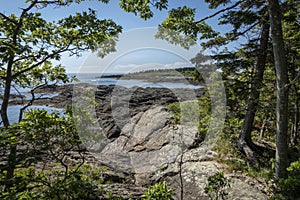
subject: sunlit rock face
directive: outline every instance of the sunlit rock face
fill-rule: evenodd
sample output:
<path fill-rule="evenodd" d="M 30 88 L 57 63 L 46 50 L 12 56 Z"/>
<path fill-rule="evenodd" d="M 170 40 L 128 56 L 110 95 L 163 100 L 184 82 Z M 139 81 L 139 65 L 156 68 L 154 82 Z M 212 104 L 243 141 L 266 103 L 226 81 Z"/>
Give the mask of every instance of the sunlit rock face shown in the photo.
<path fill-rule="evenodd" d="M 175 125 L 171 123 L 171 116 L 163 106 L 154 106 L 146 111 L 136 114 L 129 123 L 125 124 L 120 133 L 120 136 L 108 144 L 98 156 L 100 162 L 105 165 L 115 169 L 117 171 L 122 171 L 132 175 L 133 183 L 138 186 L 148 186 L 159 181 L 167 181 L 169 186 L 173 188 L 176 193 L 175 199 L 181 199 L 181 194 L 186 199 L 194 199 L 196 200 L 209 199 L 208 195 L 204 193 L 204 188 L 207 183 L 207 178 L 215 173 L 223 170 L 222 165 L 213 160 L 218 154 L 212 150 L 212 148 L 204 145 L 195 147 L 194 143 L 197 138 L 197 127 L 193 126 Z M 248 178 L 243 178 L 231 177 L 231 188 L 228 189 L 228 195 L 229 199 L 267 199 L 267 196 L 250 184 Z M 230 177 L 229 174 L 224 176 Z"/>

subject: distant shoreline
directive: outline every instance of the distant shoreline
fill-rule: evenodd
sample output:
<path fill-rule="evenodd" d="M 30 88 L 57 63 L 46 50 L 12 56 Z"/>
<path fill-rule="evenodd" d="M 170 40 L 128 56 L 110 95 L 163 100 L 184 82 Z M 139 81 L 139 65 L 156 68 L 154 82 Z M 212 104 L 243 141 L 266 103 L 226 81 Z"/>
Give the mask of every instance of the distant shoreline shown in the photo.
<path fill-rule="evenodd" d="M 126 80 L 141 80 L 145 82 L 150 82 L 161 83 L 165 82 L 176 83 L 183 83 L 192 85 L 197 86 L 204 85 L 204 83 L 196 80 L 194 80 L 193 73 L 195 70 L 195 68 L 190 67 L 188 68 L 168 69 L 164 69 L 152 70 L 136 72 L 125 74 L 105 74 L 95 77 L 100 79 L 103 78 L 113 78 L 119 80 L 119 79 Z"/>
<path fill-rule="evenodd" d="M 113 78 L 118 79 L 122 77 L 123 76 L 125 75 L 123 74 L 104 74 L 100 76 L 95 77 L 98 78 Z"/>

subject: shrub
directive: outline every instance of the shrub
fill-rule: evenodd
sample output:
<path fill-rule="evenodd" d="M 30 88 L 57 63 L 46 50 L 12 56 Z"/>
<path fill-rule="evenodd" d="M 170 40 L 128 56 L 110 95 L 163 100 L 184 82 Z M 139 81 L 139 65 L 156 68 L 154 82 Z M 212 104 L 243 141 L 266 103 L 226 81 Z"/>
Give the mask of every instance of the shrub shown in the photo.
<path fill-rule="evenodd" d="M 81 145 L 81 141 L 79 140 L 71 113 L 67 110 L 64 115 L 54 111 L 50 113 L 44 110 L 33 109 L 25 113 L 25 118 L 20 122 L 9 127 L 0 129 L 0 149 L 3 153 L 0 159 L 1 163 L 0 168 L 0 199 L 98 199 L 99 193 L 98 185 L 102 183 L 100 169 L 84 164 L 85 160 Z M 7 180 L 5 176 L 7 172 L 8 164 L 6 161 L 7 153 L 11 146 L 15 146 L 17 149 L 14 161 L 14 178 Z"/>
<path fill-rule="evenodd" d="M 180 103 L 178 102 L 174 102 L 176 103 L 172 103 L 168 105 L 168 111 L 173 114 L 173 119 L 175 124 L 179 124 L 181 120 L 181 114 Z"/>
<path fill-rule="evenodd" d="M 286 197 L 283 199 L 299 199 L 300 197 L 300 192 L 299 194 L 300 188 L 300 158 L 298 161 L 292 162 L 288 168 L 287 169 L 289 175 L 287 179 L 280 179 L 278 182 L 279 186 L 281 190 L 281 198 L 282 196 Z"/>
<path fill-rule="evenodd" d="M 171 200 L 173 195 L 174 195 L 174 191 L 173 190 L 168 188 L 166 182 L 160 182 L 162 183 L 157 183 L 151 187 L 148 191 L 146 191 L 142 198 L 142 200 Z"/>
<path fill-rule="evenodd" d="M 205 135 L 209 126 L 211 110 L 211 105 L 210 98 L 206 96 L 205 96 L 198 98 L 198 101 L 188 101 L 179 103 L 179 102 L 172 103 L 168 105 L 168 111 L 173 114 L 173 119 L 175 124 L 179 124 L 181 123 L 187 125 L 197 125 L 198 127 L 198 132 Z"/>
<path fill-rule="evenodd" d="M 230 187 L 230 180 L 224 176 L 223 172 L 217 172 L 217 173 L 209 177 L 208 178 L 208 182 L 205 187 L 205 193 L 207 193 L 212 200 L 225 199 L 228 194 L 226 190 Z"/>

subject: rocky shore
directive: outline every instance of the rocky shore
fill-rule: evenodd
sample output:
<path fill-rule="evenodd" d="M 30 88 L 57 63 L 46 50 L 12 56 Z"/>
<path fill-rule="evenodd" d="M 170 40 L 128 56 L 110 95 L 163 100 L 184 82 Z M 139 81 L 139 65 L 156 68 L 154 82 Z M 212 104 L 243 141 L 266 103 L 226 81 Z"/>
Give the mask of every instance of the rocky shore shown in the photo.
<path fill-rule="evenodd" d="M 76 87 L 69 85 L 42 88 L 38 93 L 50 93 L 58 95 L 51 98 L 40 99 L 34 102 L 38 105 L 47 105 L 62 108 L 73 103 L 78 91 L 93 91 L 96 103 L 95 112 L 100 126 L 106 138 L 105 143 L 101 148 L 96 144 L 90 148 L 86 155 L 87 162 L 100 166 L 104 166 L 108 169 L 100 176 L 109 184 L 102 185 L 103 189 L 111 192 L 111 197 L 101 196 L 101 199 L 109 199 L 113 197 L 123 197 L 123 199 L 140 199 L 147 188 L 154 183 L 165 180 L 176 193 L 173 199 L 203 200 L 210 199 L 204 190 L 208 177 L 220 171 L 224 171 L 224 166 L 216 161 L 217 154 L 212 146 L 200 145 L 199 136 L 197 132 L 197 126 L 175 125 L 172 120 L 172 116 L 167 110 L 167 105 L 173 102 L 191 101 L 204 94 L 204 90 L 153 88 L 126 88 L 118 86 L 93 86 L 86 84 L 77 84 Z M 262 192 L 266 184 L 245 176 L 234 174 L 224 174 L 231 179 L 231 187 L 228 191 L 228 199 L 255 199 L 259 200 L 267 199 L 267 195 Z M 15 101 L 11 104 L 16 104 L 21 102 Z"/>
<path fill-rule="evenodd" d="M 34 101 L 33 105 L 44 105 L 56 108 L 64 108 L 68 105 L 72 105 L 72 98 L 75 96 L 72 90 L 81 91 L 92 90 L 94 93 L 94 97 L 98 106 L 95 107 L 97 117 L 101 127 L 102 127 L 108 138 L 113 138 L 118 137 L 123 126 L 127 123 L 129 118 L 127 115 L 133 116 L 139 113 L 148 110 L 151 106 L 160 105 L 166 106 L 171 103 L 178 101 L 194 100 L 204 94 L 204 89 L 193 89 L 177 88 L 173 89 L 163 88 L 144 88 L 136 87 L 128 88 L 120 86 L 116 86 L 112 85 L 108 86 L 94 86 L 87 84 L 75 84 L 77 85 L 69 84 L 71 85 L 55 86 L 50 86 L 38 89 L 36 92 L 40 94 L 58 94 L 50 98 L 44 98 L 42 97 Z M 19 98 L 10 102 L 11 105 L 17 105 L 23 103 Z M 117 125 L 113 116 L 113 112 L 117 112 L 118 123 Z M 127 110 L 127 109 L 129 109 L 129 114 Z"/>

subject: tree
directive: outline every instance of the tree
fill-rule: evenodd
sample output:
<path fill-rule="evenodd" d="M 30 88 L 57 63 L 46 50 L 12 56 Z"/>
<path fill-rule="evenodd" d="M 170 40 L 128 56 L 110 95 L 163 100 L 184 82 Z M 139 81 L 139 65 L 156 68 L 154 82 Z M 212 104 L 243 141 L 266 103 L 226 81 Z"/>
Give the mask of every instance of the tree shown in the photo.
<path fill-rule="evenodd" d="M 269 35 L 269 25 L 268 21 L 264 20 L 261 27 L 261 32 L 259 42 L 259 47 L 257 53 L 255 67 L 254 71 L 255 75 L 252 77 L 251 84 L 251 88 L 249 96 L 249 102 L 246 109 L 246 113 L 244 119 L 241 132 L 240 132 L 238 144 L 243 151 L 247 154 L 251 154 L 251 150 L 261 151 L 259 147 L 252 142 L 251 133 L 253 128 L 254 120 L 257 109 L 260 94 L 259 90 L 262 86 L 263 78 L 267 60 L 267 55 Z M 250 151 L 246 149 L 250 146 Z M 249 158 L 253 156 L 248 155 Z"/>
<path fill-rule="evenodd" d="M 235 2 L 213 1 L 208 1 L 210 9 L 216 9 L 222 5 L 223 7 L 211 15 L 199 20 L 195 20 L 195 10 L 185 7 L 170 10 L 168 17 L 160 26 L 166 29 L 177 30 L 190 37 L 196 39 L 199 32 L 201 34 L 200 39 L 204 39 L 207 41 L 202 43 L 202 46 L 208 48 L 225 46 L 229 43 L 235 41 L 239 41 L 241 37 L 246 39 L 237 51 L 221 53 L 223 54 L 212 56 L 219 61 L 218 66 L 231 77 L 233 74 L 237 77 L 241 70 L 250 72 L 251 78 L 244 83 L 244 90 L 249 90 L 247 103 L 243 126 L 239 136 L 238 145 L 244 152 L 250 160 L 254 159 L 252 151 L 262 152 L 262 148 L 253 142 L 251 136 L 255 114 L 257 109 L 259 94 L 259 90 L 262 85 L 263 76 L 266 63 L 269 37 L 269 26 L 267 10 L 265 4 L 255 1 L 239 1 Z M 232 30 L 222 34 L 214 30 L 204 22 L 208 19 L 218 15 L 221 15 L 219 24 L 233 26 Z M 167 38 L 167 41 L 174 42 L 168 38 Z M 261 29 L 259 32 L 257 29 Z"/>
<path fill-rule="evenodd" d="M 250 41 L 254 38 L 250 33 L 255 33 L 256 27 L 261 23 L 262 34 L 259 47 L 259 53 L 256 60 L 256 72 L 252 84 L 259 87 L 261 83 L 266 59 L 261 55 L 266 55 L 267 47 L 269 21 L 270 21 L 272 43 L 273 47 L 274 63 L 276 71 L 277 91 L 276 116 L 276 163 L 275 178 L 286 178 L 287 156 L 287 151 L 288 111 L 288 96 L 289 92 L 288 69 L 285 47 L 282 31 L 282 23 L 280 2 L 277 0 L 258 1 L 240 0 L 236 1 L 218 0 L 219 1 L 205 0 L 209 4 L 209 8 L 214 9 L 218 9 L 215 13 L 199 20 L 195 20 L 195 10 L 185 6 L 170 10 L 168 16 L 160 26 L 167 29 L 173 30 L 196 39 L 198 34 L 201 34 L 201 39 L 209 40 L 202 44 L 204 47 L 219 46 L 223 46 L 232 41 L 236 41 L 242 36 L 250 36 L 245 40 Z M 250 102 L 248 102 L 248 109 L 245 116 L 244 125 L 239 138 L 241 142 L 246 144 L 253 148 L 251 137 L 251 130 L 255 114 L 257 101 L 259 96 L 258 90 L 254 87 L 250 93 Z M 219 24 L 229 24 L 232 28 L 228 33 L 221 34 L 213 30 L 205 24 L 206 20 L 219 15 L 222 15 L 219 19 Z M 132 10 L 128 9 L 125 11 L 135 12 L 137 11 L 142 12 L 146 11 L 143 6 L 137 6 Z M 269 20 L 265 18 L 268 11 Z M 296 23 L 300 23 L 297 17 Z M 166 39 L 174 43 L 174 40 Z"/>
<path fill-rule="evenodd" d="M 239 76 L 240 71 L 249 72 L 250 76 L 250 80 L 244 81 L 244 90 L 249 90 L 246 110 L 244 117 L 244 121 L 237 143 L 240 148 L 247 156 L 250 160 L 254 160 L 253 151 L 260 152 L 264 151 L 261 147 L 253 143 L 251 135 L 253 128 L 254 119 L 258 104 L 258 100 L 260 94 L 259 90 L 262 85 L 263 76 L 267 60 L 267 56 L 269 37 L 269 26 L 267 9 L 265 4 L 257 1 L 239 1 L 235 2 L 213 1 L 207 1 L 210 8 L 215 9 L 224 5 L 223 8 L 211 15 L 196 21 L 194 18 L 194 9 L 187 12 L 188 8 L 178 8 L 171 11 L 167 19 L 162 23 L 162 27 L 174 30 L 179 30 L 191 37 L 195 37 L 199 32 L 201 35 L 200 39 L 204 39 L 209 40 L 202 43 L 202 46 L 207 48 L 214 47 L 220 47 L 225 46 L 229 43 L 235 41 L 239 41 L 243 36 L 246 40 L 237 51 L 229 52 L 228 51 L 220 55 L 212 56 L 219 61 L 218 65 L 225 74 Z M 232 30 L 222 34 L 215 31 L 205 24 L 205 20 L 216 16 L 221 15 L 219 24 L 233 26 Z M 184 20 L 184 22 L 178 24 L 176 20 L 176 16 L 182 16 L 181 18 L 190 20 L 191 21 Z"/>
<path fill-rule="evenodd" d="M 265 68 L 269 36 L 268 32 L 270 22 L 277 82 L 277 103 L 276 178 L 286 177 L 287 157 L 288 104 L 288 94 L 290 85 L 288 79 L 288 70 L 284 40 L 282 32 L 282 22 L 280 4 L 278 0 L 274 1 L 242 0 L 233 1 L 221 0 L 216 1 L 206 0 L 210 9 L 214 9 L 215 13 L 199 20 L 195 19 L 196 10 L 185 6 L 170 10 L 167 18 L 160 26 L 160 31 L 174 30 L 179 34 L 174 37 L 168 37 L 168 33 L 162 32 L 156 36 L 166 39 L 170 42 L 182 45 L 186 48 L 197 40 L 198 36 L 206 41 L 201 44 L 205 48 L 216 47 L 223 47 L 232 42 L 240 42 L 238 50 L 215 56 L 219 61 L 220 66 L 223 71 L 240 78 L 245 78 L 244 74 L 250 74 L 251 78 L 241 84 L 247 91 L 248 100 L 245 100 L 247 107 L 244 120 L 244 124 L 239 137 L 239 143 L 255 150 L 260 149 L 252 142 L 251 133 L 259 97 L 259 89 L 261 85 Z M 0 12 L 0 73 L 1 85 L 4 89 L 3 100 L 1 107 L 1 117 L 5 128 L 10 126 L 7 114 L 7 110 L 12 88 L 15 84 L 23 88 L 30 87 L 34 90 L 41 85 L 56 80 L 67 81 L 63 66 L 52 66 L 51 61 L 60 59 L 62 53 L 67 53 L 78 56 L 82 52 L 86 50 L 98 51 L 101 57 L 113 50 L 115 42 L 114 37 L 121 32 L 121 27 L 110 20 L 98 20 L 95 11 L 90 8 L 88 12 L 78 13 L 55 22 L 47 22 L 38 11 L 49 6 L 63 7 L 75 3 L 80 3 L 84 0 L 56 0 L 52 1 L 44 0 L 26 0 L 27 5 L 18 17 L 13 14 L 8 16 Z M 168 0 L 150 0 L 144 1 L 120 0 L 120 7 L 127 12 L 131 12 L 146 20 L 153 16 L 152 7 L 159 10 L 168 9 Z M 206 23 L 206 20 L 220 15 L 219 24 L 224 25 L 230 25 L 231 29 L 223 34 L 216 31 Z M 7 173 L 7 180 L 13 176 L 16 151 L 16 145 L 11 145 L 9 159 L 9 169 Z M 234 62 L 234 67 L 228 67 L 230 62 Z M 109 0 L 97 0 L 106 4 Z M 253 86 L 249 88 L 245 87 L 249 82 Z M 179 36 L 188 36 L 184 40 Z M 47 79 L 43 78 L 46 73 Z"/>
<path fill-rule="evenodd" d="M 288 156 L 288 146 L 287 142 L 288 134 L 288 91 L 289 87 L 288 72 L 288 68 L 284 42 L 283 38 L 282 27 L 282 14 L 280 6 L 278 0 L 267 0 L 268 6 L 270 19 L 271 33 L 273 48 L 274 59 L 275 63 L 277 87 L 277 93 L 276 116 L 276 150 L 275 173 L 275 178 L 287 178 Z"/>
<path fill-rule="evenodd" d="M 290 78 L 291 82 L 289 102 L 291 102 L 289 108 L 290 112 L 290 116 L 293 116 L 292 123 L 290 138 L 290 144 L 295 147 L 298 143 L 299 131 L 299 123 L 300 109 L 299 110 L 300 103 L 299 84 L 299 80 L 300 48 L 300 31 L 299 20 L 300 16 L 299 11 L 300 7 L 299 6 L 299 1 L 292 0 L 288 0 L 284 2 L 283 8 L 284 12 L 282 17 L 283 21 L 283 35 L 285 42 L 286 49 L 288 61 L 289 71 Z"/>
<path fill-rule="evenodd" d="M 51 66 L 50 60 L 59 60 L 62 53 L 68 53 L 71 55 L 80 55 L 81 52 L 88 50 L 94 51 L 99 49 L 101 43 L 110 37 L 115 36 L 121 32 L 121 27 L 117 25 L 111 20 L 101 20 L 97 19 L 95 11 L 91 9 L 87 12 L 80 13 L 67 17 L 56 22 L 47 22 L 38 11 L 44 8 L 51 6 L 62 7 L 67 6 L 73 3 L 78 3 L 82 2 L 81 0 L 55 1 L 47 1 L 31 0 L 27 2 L 28 6 L 22 9 L 20 16 L 11 15 L 7 17 L 4 13 L 0 13 L 1 35 L 1 52 L 0 56 L 1 70 L 1 78 L 3 82 L 4 90 L 3 101 L 1 107 L 1 115 L 4 126 L 9 126 L 9 121 L 7 117 L 7 108 L 11 92 L 12 84 L 24 87 L 30 86 L 34 79 L 41 79 L 45 70 L 46 65 L 54 70 L 56 66 Z M 55 78 L 66 80 L 62 73 L 57 72 Z M 108 2 L 104 0 L 100 2 Z"/>
<path fill-rule="evenodd" d="M 49 22 L 44 19 L 39 11 L 49 6 L 62 7 L 68 6 L 75 3 L 80 3 L 84 0 L 56 0 L 52 1 L 44 0 L 26 0 L 26 6 L 19 16 L 12 14 L 8 16 L 4 13 L 0 13 L 0 62 L 1 66 L 0 71 L 1 86 L 3 86 L 4 90 L 3 98 L 1 108 L 1 116 L 4 127 L 9 127 L 11 123 L 9 122 L 7 111 L 12 88 L 18 86 L 24 88 L 36 88 L 43 84 L 47 84 L 53 81 L 60 80 L 64 82 L 68 80 L 63 66 L 54 66 L 51 61 L 55 60 L 59 61 L 61 57 L 62 53 L 68 53 L 72 56 L 79 56 L 81 52 L 89 50 L 95 51 L 100 49 L 102 57 L 114 49 L 110 47 L 115 43 L 106 44 L 101 46 L 102 42 L 117 36 L 121 31 L 121 26 L 108 19 L 101 20 L 97 19 L 95 10 L 90 9 L 81 13 L 76 13 L 67 17 L 57 21 Z M 12 178 L 14 173 L 16 152 L 16 145 L 12 145 L 10 149 L 10 153 L 8 157 L 9 163 L 7 173 L 7 179 Z M 108 0 L 97 0 L 107 4 Z"/>

